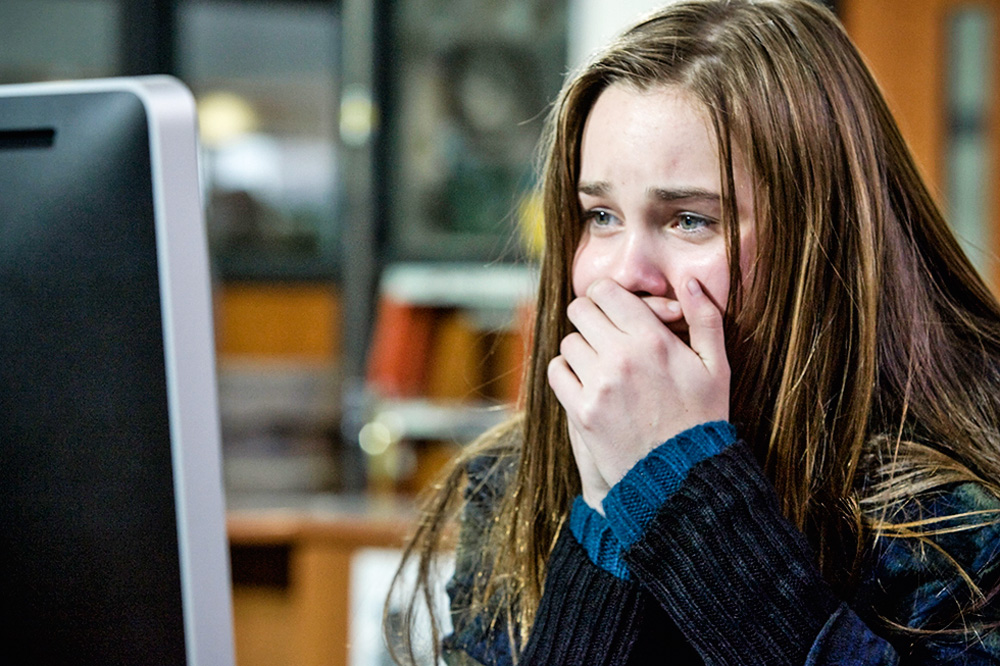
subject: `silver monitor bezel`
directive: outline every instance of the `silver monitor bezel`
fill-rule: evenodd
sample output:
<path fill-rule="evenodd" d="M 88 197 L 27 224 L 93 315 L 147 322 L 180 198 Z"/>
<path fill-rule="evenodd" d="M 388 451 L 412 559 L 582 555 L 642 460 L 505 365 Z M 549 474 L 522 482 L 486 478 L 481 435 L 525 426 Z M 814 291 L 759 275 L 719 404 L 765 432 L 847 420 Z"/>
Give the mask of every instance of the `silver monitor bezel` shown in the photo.
<path fill-rule="evenodd" d="M 179 80 L 167 75 L 21 84 L 0 86 L 0 96 L 17 97 L 127 92 L 141 101 L 147 115 L 163 334 L 173 474 L 187 662 L 189 666 L 232 666 L 234 662 L 231 588 L 225 514 L 212 309 L 211 278 L 199 168 L 199 148 L 195 100 L 189 89 Z"/>

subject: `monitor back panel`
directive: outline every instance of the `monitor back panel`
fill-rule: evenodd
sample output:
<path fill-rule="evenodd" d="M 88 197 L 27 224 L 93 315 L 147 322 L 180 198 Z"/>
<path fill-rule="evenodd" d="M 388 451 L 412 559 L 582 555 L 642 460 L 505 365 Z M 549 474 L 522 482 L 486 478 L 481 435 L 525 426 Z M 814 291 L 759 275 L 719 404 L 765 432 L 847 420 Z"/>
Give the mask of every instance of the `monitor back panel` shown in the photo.
<path fill-rule="evenodd" d="M 185 664 L 181 582 L 172 465 L 148 128 L 143 103 L 127 92 L 97 92 L 32 98 L 0 98 L 0 540 L 0 590 L 9 639 L 3 647 L 25 664 Z"/>

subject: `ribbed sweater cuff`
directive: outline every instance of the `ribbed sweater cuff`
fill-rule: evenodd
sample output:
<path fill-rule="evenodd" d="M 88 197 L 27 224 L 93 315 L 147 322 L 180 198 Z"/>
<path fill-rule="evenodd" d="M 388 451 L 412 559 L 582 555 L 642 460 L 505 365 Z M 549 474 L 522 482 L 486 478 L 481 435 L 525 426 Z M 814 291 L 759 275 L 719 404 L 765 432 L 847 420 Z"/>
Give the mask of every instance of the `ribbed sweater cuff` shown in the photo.
<path fill-rule="evenodd" d="M 591 666 L 615 666 L 625 663 L 638 637 L 650 598 L 634 583 L 621 580 L 594 565 L 569 530 L 563 529 L 549 558 L 543 593 L 532 629 L 520 663 L 524 666 L 564 666 L 584 664 Z"/>
<path fill-rule="evenodd" d="M 740 442 L 692 469 L 681 489 L 668 499 L 638 541 L 625 553 L 631 575 L 661 603 L 708 664 L 804 663 L 814 641 L 840 603 L 819 572 L 815 557 L 803 535 L 781 515 L 777 495 L 746 445 Z"/>
<path fill-rule="evenodd" d="M 571 510 L 569 526 L 573 535 L 586 552 L 591 562 L 620 579 L 629 580 L 628 568 L 623 557 L 624 548 L 612 530 L 606 518 L 588 505 L 580 495 L 575 500 Z"/>
<path fill-rule="evenodd" d="M 646 527 L 664 503 L 680 488 L 691 469 L 700 462 L 723 451 L 737 439 L 734 427 L 726 421 L 716 421 L 699 425 L 682 432 L 655 449 L 642 459 L 609 491 L 602 504 L 609 525 L 623 548 L 628 548 L 641 537 Z"/>

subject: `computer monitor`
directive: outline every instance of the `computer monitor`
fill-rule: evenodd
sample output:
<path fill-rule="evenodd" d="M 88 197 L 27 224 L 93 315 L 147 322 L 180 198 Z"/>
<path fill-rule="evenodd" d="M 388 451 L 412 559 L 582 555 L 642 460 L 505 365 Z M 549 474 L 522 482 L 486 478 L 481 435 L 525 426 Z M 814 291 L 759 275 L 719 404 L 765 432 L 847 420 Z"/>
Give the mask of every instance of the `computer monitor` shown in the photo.
<path fill-rule="evenodd" d="M 18 664 L 57 664 L 230 666 L 233 662 L 231 598 L 221 470 L 209 271 L 198 171 L 195 107 L 190 92 L 173 77 L 153 77 L 0 86 L 0 543 L 0 586 L 6 638 L 2 650 Z"/>

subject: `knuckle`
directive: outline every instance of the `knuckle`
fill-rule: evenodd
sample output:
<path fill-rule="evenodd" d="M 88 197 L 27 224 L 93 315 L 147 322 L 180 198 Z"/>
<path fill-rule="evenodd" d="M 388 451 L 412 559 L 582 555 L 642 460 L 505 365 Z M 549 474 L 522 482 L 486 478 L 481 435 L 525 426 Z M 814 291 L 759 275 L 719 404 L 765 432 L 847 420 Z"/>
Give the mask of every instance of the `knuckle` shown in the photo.
<path fill-rule="evenodd" d="M 579 315 L 583 306 L 582 299 L 578 298 L 572 300 L 567 307 L 567 314 L 571 320 L 578 315 Z"/>
<path fill-rule="evenodd" d="M 578 340 L 581 336 L 577 333 L 572 333 L 561 340 L 559 349 L 562 356 L 566 356 L 571 354 L 576 345 Z"/>
<path fill-rule="evenodd" d="M 628 382 L 631 377 L 634 377 L 642 366 L 642 363 L 631 357 L 622 355 L 624 356 L 619 357 L 617 365 L 615 367 L 615 374 L 606 381 L 604 386 L 604 390 L 610 392 L 615 385 Z"/>
<path fill-rule="evenodd" d="M 657 358 L 667 353 L 669 344 L 669 335 L 665 332 L 669 329 L 664 328 L 655 330 L 645 330 L 637 334 L 636 338 L 637 346 Z"/>
<path fill-rule="evenodd" d="M 702 326 L 709 328 L 722 328 L 724 321 L 722 313 L 712 302 L 707 299 L 704 305 L 703 305 L 699 314 L 699 319 Z"/>
<path fill-rule="evenodd" d="M 585 401 L 579 407 L 577 411 L 577 420 L 580 426 L 585 430 L 592 430 L 595 426 L 598 417 L 600 412 L 594 401 Z"/>
<path fill-rule="evenodd" d="M 566 354 L 570 344 L 570 339 L 571 335 L 563 338 L 560 342 L 559 349 L 560 355 L 564 355 Z"/>
<path fill-rule="evenodd" d="M 588 295 L 599 298 L 604 298 L 611 294 L 615 284 L 609 278 L 601 278 L 592 283 L 588 291 Z"/>

